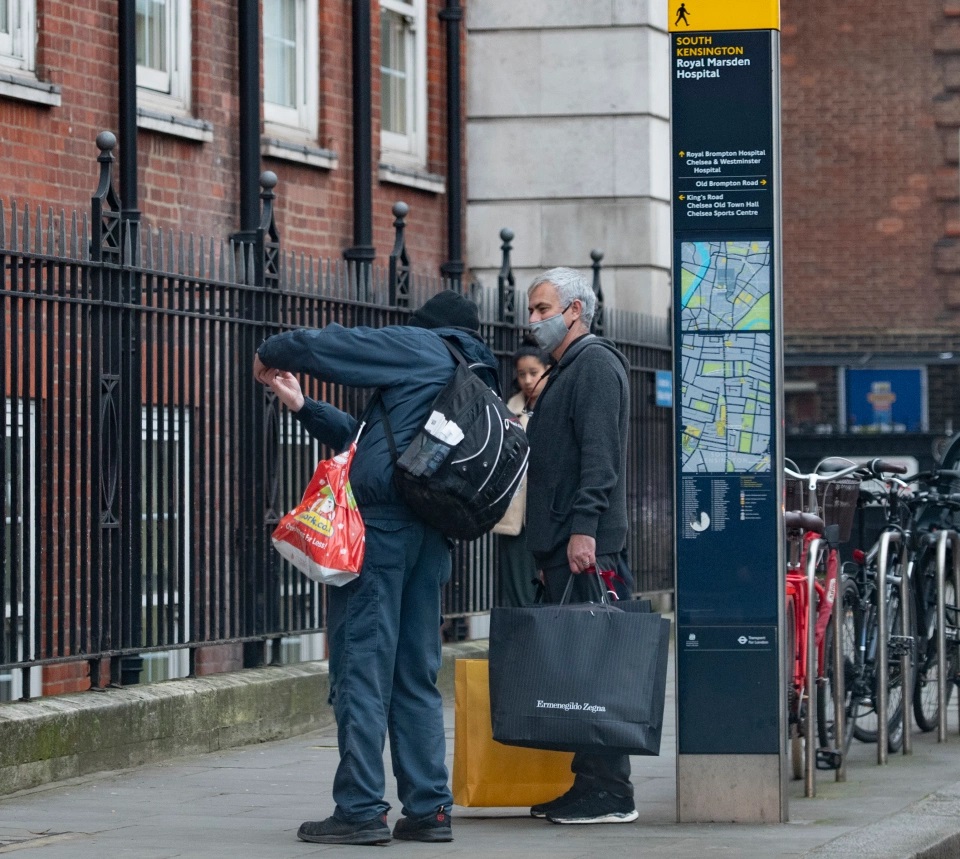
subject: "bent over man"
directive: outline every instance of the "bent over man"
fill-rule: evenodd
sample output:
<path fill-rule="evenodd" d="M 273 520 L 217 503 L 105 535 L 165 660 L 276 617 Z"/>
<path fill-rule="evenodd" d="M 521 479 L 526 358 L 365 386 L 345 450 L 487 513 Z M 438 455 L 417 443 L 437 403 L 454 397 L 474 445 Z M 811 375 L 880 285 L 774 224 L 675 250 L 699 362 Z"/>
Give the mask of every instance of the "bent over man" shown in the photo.
<path fill-rule="evenodd" d="M 365 561 L 359 577 L 344 586 L 327 588 L 331 699 L 337 723 L 340 760 L 333 784 L 334 811 L 328 819 L 302 823 L 297 834 L 301 840 L 325 844 L 384 844 L 392 839 L 387 820 L 383 750 L 389 732 L 393 768 L 403 812 L 391 835 L 397 839 L 428 842 L 452 840 L 442 701 L 436 682 L 441 659 L 441 588 L 451 576 L 450 546 L 443 535 L 417 518 L 396 493 L 393 483 L 394 464 L 380 409 L 374 409 L 361 436 L 351 471 L 351 484 L 366 527 Z M 305 398 L 294 373 L 307 373 L 325 382 L 379 389 L 398 451 L 402 452 L 425 421 L 434 398 L 454 373 L 455 361 L 440 338 L 448 338 L 498 391 L 495 358 L 480 337 L 477 305 L 449 289 L 433 297 L 413 313 L 409 325 L 345 328 L 334 323 L 317 330 L 299 330 L 270 337 L 261 345 L 254 360 L 254 377 L 271 387 L 312 436 L 337 450 L 345 449 L 358 430 L 358 420 L 326 403 Z"/>

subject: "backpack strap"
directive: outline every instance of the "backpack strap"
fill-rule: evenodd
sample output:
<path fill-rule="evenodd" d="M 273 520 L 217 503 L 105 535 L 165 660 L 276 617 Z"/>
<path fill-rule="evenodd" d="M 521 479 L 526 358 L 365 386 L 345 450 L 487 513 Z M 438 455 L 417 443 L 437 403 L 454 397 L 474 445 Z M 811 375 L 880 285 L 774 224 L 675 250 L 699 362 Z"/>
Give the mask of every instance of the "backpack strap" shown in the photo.
<path fill-rule="evenodd" d="M 368 403 L 363 412 L 358 420 L 361 426 L 361 431 L 367 425 L 371 416 L 376 409 L 380 409 L 385 434 L 391 454 L 392 460 L 395 466 L 398 458 L 398 454 L 394 438 L 390 424 L 387 410 L 383 401 L 381 388 L 377 388 L 373 396 Z"/>
<path fill-rule="evenodd" d="M 398 453 L 387 410 L 383 401 L 381 388 L 378 388 L 359 419 L 361 426 L 365 424 L 375 409 L 379 408 L 382 415 L 384 431 L 395 467 L 398 459 Z M 441 336 L 441 340 L 447 348 L 457 363 L 472 371 L 472 367 L 467 361 L 462 352 L 445 338 Z M 486 367 L 486 365 L 478 364 L 478 366 Z"/>

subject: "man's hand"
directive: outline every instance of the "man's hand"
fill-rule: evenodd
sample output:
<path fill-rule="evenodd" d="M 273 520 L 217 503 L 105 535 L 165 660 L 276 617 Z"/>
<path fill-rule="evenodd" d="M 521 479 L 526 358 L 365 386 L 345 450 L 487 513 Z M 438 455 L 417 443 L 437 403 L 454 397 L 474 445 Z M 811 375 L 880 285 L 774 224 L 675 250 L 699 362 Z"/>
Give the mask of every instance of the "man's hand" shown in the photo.
<path fill-rule="evenodd" d="M 259 355 L 255 355 L 253 371 L 255 379 L 268 386 L 274 391 L 281 402 L 294 412 L 298 412 L 304 406 L 304 398 L 299 381 L 294 375 L 288 372 L 266 367 L 260 359 Z"/>
<path fill-rule="evenodd" d="M 276 371 L 274 377 L 269 385 L 281 401 L 293 412 L 297 412 L 304 406 L 304 396 L 298 379 L 291 373 L 284 371 Z"/>
<path fill-rule="evenodd" d="M 596 542 L 594 537 L 581 534 L 571 534 L 568 544 L 567 551 L 568 562 L 572 573 L 581 573 L 596 564 Z"/>

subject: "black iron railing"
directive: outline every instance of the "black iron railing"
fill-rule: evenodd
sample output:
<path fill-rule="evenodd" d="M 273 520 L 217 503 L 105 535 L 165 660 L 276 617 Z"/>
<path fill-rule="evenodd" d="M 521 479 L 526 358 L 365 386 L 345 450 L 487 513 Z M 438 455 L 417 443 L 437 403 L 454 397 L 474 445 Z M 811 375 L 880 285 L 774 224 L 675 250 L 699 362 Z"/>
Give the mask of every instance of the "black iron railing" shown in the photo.
<path fill-rule="evenodd" d="M 412 269 L 403 238 L 407 206 L 395 206 L 397 238 L 389 267 L 342 261 L 317 261 L 282 249 L 273 214 L 275 175 L 263 174 L 260 227 L 236 239 L 212 241 L 150 229 L 149 223 L 124 219 L 112 179 L 114 137 L 98 136 L 100 180 L 88 217 L 0 206 L 0 367 L 6 419 L 0 442 L 5 481 L 0 549 L 0 587 L 5 611 L 0 647 L 0 700 L 39 695 L 39 670 L 54 663 L 88 663 L 94 686 L 107 674 L 113 683 L 137 680 L 143 658 L 179 652 L 192 672 L 192 655 L 204 644 L 243 643 L 247 665 L 275 657 L 282 640 L 323 630 L 325 592 L 285 563 L 271 547 L 269 535 L 282 513 L 295 504 L 319 457 L 328 455 L 251 375 L 252 357 L 262 338 L 281 330 L 339 322 L 347 326 L 401 324 L 414 306 L 450 283 Z M 671 368 L 667 323 L 607 309 L 603 330 L 629 358 L 632 394 L 628 487 L 632 523 L 628 549 L 642 593 L 673 589 L 670 411 L 654 406 L 654 371 Z M 503 380 L 512 379 L 511 357 L 521 339 L 525 298 L 516 296 L 506 230 L 498 284 L 471 289 L 481 305 L 482 333 L 500 359 Z M 444 611 L 451 620 L 488 610 L 493 602 L 497 539 L 490 535 L 456 548 L 453 579 L 445 594 Z M 366 392 L 305 380 L 307 392 L 355 414 L 364 407 Z M 594 286 L 600 291 L 600 257 L 594 254 Z"/>

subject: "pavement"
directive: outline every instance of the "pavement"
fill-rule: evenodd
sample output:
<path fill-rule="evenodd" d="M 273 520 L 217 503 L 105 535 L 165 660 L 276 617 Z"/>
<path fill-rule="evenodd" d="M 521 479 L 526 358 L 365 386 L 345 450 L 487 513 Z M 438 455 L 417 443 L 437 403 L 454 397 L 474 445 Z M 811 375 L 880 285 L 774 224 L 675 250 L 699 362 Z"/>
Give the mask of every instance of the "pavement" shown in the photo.
<path fill-rule="evenodd" d="M 453 808 L 455 842 L 435 845 L 393 842 L 386 847 L 326 846 L 298 842 L 295 831 L 303 820 L 325 818 L 331 811 L 331 785 L 338 757 L 334 727 L 288 739 L 174 759 L 130 770 L 99 773 L 26 790 L 0 798 L 0 854 L 22 852 L 31 859 L 102 859 L 107 856 L 141 859 L 200 857 L 204 859 L 289 859 L 330 856 L 490 857 L 649 857 L 767 859 L 804 856 L 885 859 L 946 859 L 960 856 L 960 738 L 954 702 L 947 743 L 938 744 L 936 734 L 914 733 L 912 755 L 891 754 L 887 765 L 876 765 L 876 747 L 854 742 L 845 783 L 837 783 L 832 772 L 819 771 L 815 798 L 805 798 L 803 781 L 789 782 L 789 824 L 677 824 L 676 819 L 676 747 L 673 666 L 671 658 L 661 756 L 632 759 L 639 821 L 629 825 L 562 826 L 529 817 L 527 808 Z M 454 715 L 451 701 L 446 710 L 448 759 L 452 769 Z M 390 826 L 400 813 L 393 786 L 389 785 Z"/>

